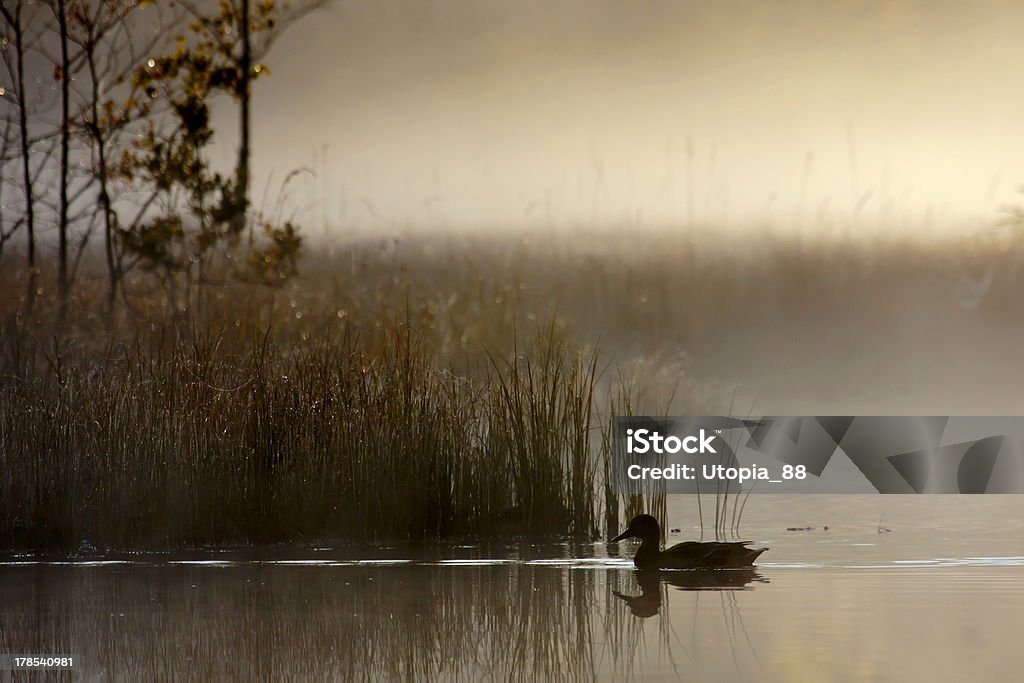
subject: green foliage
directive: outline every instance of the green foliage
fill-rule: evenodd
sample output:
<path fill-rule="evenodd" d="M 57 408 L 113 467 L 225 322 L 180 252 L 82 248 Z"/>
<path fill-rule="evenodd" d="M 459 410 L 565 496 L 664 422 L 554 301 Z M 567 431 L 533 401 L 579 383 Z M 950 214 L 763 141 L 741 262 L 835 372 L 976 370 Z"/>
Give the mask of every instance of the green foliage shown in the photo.
<path fill-rule="evenodd" d="M 280 286 L 297 273 L 297 258 L 301 245 L 302 238 L 298 235 L 296 228 L 291 222 L 285 222 L 282 227 L 274 227 L 270 222 L 264 222 L 263 231 L 267 239 L 265 246 L 250 249 L 245 266 L 238 274 L 241 279 L 270 286 Z"/>
<path fill-rule="evenodd" d="M 302 241 L 295 226 L 289 222 L 279 226 L 257 214 L 251 214 L 247 191 L 248 175 L 247 160 L 230 176 L 212 170 L 206 152 L 214 137 L 209 108 L 214 97 L 226 94 L 237 100 L 248 96 L 247 83 L 269 72 L 261 63 L 250 66 L 247 78 L 243 70 L 247 60 L 239 56 L 243 31 L 233 3 L 222 0 L 211 15 L 198 15 L 187 27 L 188 34 L 176 37 L 172 52 L 151 58 L 134 72 L 131 83 L 134 91 L 146 94 L 142 99 L 129 98 L 123 105 L 124 115 L 146 121 L 142 133 L 122 155 L 118 171 L 123 180 L 149 188 L 156 195 L 161 212 L 120 231 L 121 246 L 147 270 L 160 273 L 173 289 L 211 282 L 212 263 L 223 267 L 217 273 L 267 285 L 279 285 L 296 273 Z M 276 3 L 265 1 L 256 3 L 248 30 L 255 34 L 274 30 Z"/>

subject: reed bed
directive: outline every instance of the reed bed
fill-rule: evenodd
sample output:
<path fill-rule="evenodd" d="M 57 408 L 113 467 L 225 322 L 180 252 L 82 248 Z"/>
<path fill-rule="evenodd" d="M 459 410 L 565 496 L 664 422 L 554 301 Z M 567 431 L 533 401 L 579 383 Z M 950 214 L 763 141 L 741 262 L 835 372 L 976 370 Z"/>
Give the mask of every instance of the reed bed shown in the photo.
<path fill-rule="evenodd" d="M 774 357 L 792 346 L 793 329 L 833 335 L 812 340 L 821 347 L 858 344 L 858 329 L 869 335 L 913 322 L 921 329 L 903 334 L 918 347 L 960 343 L 961 323 L 1000 325 L 1000 340 L 1024 318 L 1022 250 L 1007 238 L 927 243 L 809 243 L 793 238 L 696 242 L 689 237 L 571 239 L 522 235 L 464 238 L 427 236 L 323 246 L 307 257 L 301 277 L 277 290 L 230 283 L 198 289 L 185 308 L 170 309 L 156 285 L 142 274 L 125 284 L 129 296 L 113 317 L 103 312 L 103 281 L 80 281 L 67 322 L 56 328 L 49 292 L 41 291 L 30 316 L 24 312 L 24 274 L 6 267 L 0 279 L 0 550 L 69 551 L 327 540 L 370 541 L 553 534 L 591 537 L 639 511 L 664 512 L 664 495 L 622 501 L 607 486 L 608 441 L 601 431 L 612 414 L 724 414 L 732 411 L 729 395 L 717 395 L 691 379 L 694 363 L 712 364 L 756 337 L 762 357 Z M 986 281 L 983 299 L 964 307 L 955 298 L 962 279 Z M 850 378 L 864 374 L 851 362 Z"/>
<path fill-rule="evenodd" d="M 515 359 L 495 365 L 483 378 L 467 379 L 438 368 L 405 329 L 378 355 L 359 349 L 351 336 L 281 347 L 266 335 L 228 351 L 225 338 L 160 338 L 129 346 L 111 346 L 99 357 L 53 350 L 45 371 L 33 371 L 35 351 L 19 349 L 12 355 L 21 361 L 0 394 L 0 430 L 5 476 L 0 484 L 0 547 L 72 551 L 84 544 L 98 548 L 176 548 L 203 545 L 334 539 L 365 541 L 529 534 L 593 535 L 596 530 L 595 457 L 590 441 L 594 363 L 550 337 L 537 339 L 539 363 Z"/>

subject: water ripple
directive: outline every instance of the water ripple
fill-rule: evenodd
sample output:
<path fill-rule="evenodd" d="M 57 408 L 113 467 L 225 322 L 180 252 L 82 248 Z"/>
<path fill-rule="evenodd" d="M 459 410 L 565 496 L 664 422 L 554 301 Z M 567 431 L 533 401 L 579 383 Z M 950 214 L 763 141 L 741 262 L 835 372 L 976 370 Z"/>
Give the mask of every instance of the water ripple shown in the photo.
<path fill-rule="evenodd" d="M 52 566 L 69 567 L 91 567 L 124 566 L 147 567 L 176 566 L 207 567 L 256 567 L 260 566 L 301 567 L 431 566 L 460 567 L 502 566 L 509 565 L 579 569 L 633 569 L 633 561 L 627 558 L 596 557 L 516 559 L 510 558 L 454 558 L 427 560 L 401 558 L 387 559 L 357 559 L 301 558 L 266 560 L 189 559 L 165 560 L 92 559 L 66 560 L 37 560 L 21 558 L 0 561 L 0 567 Z M 1003 567 L 1024 566 L 1024 556 L 980 556 L 959 558 L 901 559 L 868 564 L 797 562 L 759 562 L 756 568 L 764 570 L 809 569 L 927 569 L 957 567 Z"/>

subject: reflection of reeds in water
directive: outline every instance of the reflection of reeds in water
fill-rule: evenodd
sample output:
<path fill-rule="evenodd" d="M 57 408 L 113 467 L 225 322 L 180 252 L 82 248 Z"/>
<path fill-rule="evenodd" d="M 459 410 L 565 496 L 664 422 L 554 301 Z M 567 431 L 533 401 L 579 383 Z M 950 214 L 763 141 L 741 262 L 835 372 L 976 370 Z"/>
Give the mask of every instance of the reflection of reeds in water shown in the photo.
<path fill-rule="evenodd" d="M 263 680 L 294 678 L 358 680 L 422 680 L 427 679 L 574 680 L 631 678 L 643 674 L 655 647 L 684 674 L 693 663 L 695 649 L 674 631 L 699 604 L 664 580 L 656 580 L 661 610 L 654 633 L 658 642 L 648 642 L 651 620 L 637 619 L 614 593 L 637 591 L 633 572 L 505 565 L 444 567 L 415 565 L 390 567 L 292 568 L 243 565 L 228 567 L 40 567 L 6 568 L 0 587 L 0 652 L 64 652 L 82 655 L 84 676 L 141 680 L 240 678 Z M 738 604 L 722 602 L 727 613 L 717 625 L 694 625 L 693 637 L 731 624 L 738 614 Z"/>
<path fill-rule="evenodd" d="M 736 592 L 750 589 L 766 580 L 753 569 L 733 570 L 636 571 L 631 574 L 620 573 L 614 580 L 609 576 L 609 589 L 612 595 L 623 603 L 623 611 L 606 622 L 606 635 L 616 642 L 615 650 L 622 654 L 617 668 L 632 674 L 641 674 L 651 658 L 651 649 L 656 648 L 660 657 L 669 662 L 675 676 L 684 675 L 700 657 L 700 652 L 722 635 L 726 643 L 715 646 L 727 651 L 736 672 L 716 672 L 714 677 L 741 675 L 741 659 L 746 661 L 748 652 L 755 666 L 759 664 L 757 654 L 746 630 Z M 720 619 L 708 618 L 708 610 L 701 607 L 709 600 L 720 605 Z M 647 642 L 648 626 L 652 621 L 656 643 Z"/>
<path fill-rule="evenodd" d="M 82 654 L 86 676 L 143 680 L 242 678 L 253 680 L 288 678 L 367 680 L 479 679 L 482 675 L 514 680 L 573 680 L 594 678 L 599 654 L 592 635 L 595 589 L 600 577 L 597 572 L 502 566 L 473 567 L 347 568 L 343 570 L 254 568 L 186 569 L 146 568 L 123 572 L 107 569 L 38 569 L 9 571 L 0 586 L 5 608 L 0 616 L 0 650 L 7 652 L 72 652 Z"/>

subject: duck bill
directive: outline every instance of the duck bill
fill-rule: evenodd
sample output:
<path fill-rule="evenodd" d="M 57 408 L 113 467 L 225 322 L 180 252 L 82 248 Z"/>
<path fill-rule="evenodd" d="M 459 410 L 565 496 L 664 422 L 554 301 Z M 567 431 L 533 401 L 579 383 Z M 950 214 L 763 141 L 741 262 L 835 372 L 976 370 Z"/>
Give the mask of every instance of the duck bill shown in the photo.
<path fill-rule="evenodd" d="M 633 534 L 630 529 L 627 529 L 615 537 L 611 538 L 609 542 L 616 542 L 624 540 L 633 536 Z"/>

